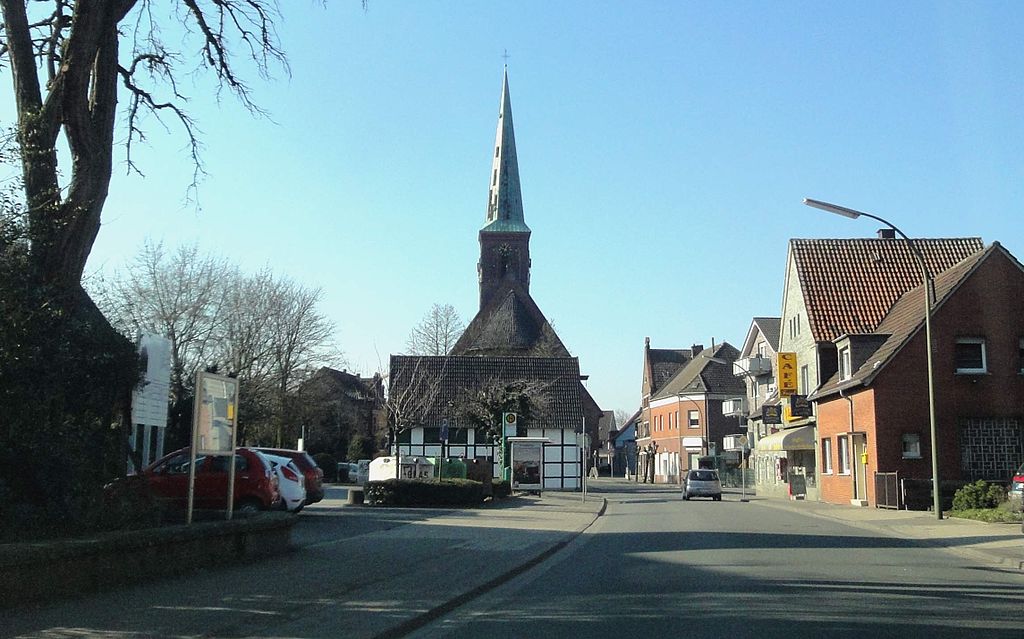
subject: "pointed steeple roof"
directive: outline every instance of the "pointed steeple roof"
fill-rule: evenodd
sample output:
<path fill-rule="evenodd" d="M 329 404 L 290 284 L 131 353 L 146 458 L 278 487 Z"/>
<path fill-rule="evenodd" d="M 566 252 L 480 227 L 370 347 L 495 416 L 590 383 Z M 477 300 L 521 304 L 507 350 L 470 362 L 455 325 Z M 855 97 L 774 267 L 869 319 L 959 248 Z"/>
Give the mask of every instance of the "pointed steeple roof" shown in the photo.
<path fill-rule="evenodd" d="M 502 95 L 497 127 L 495 147 L 488 199 L 486 222 L 481 232 L 531 232 L 524 220 L 520 181 L 514 135 L 513 121 L 506 66 L 504 72 Z"/>

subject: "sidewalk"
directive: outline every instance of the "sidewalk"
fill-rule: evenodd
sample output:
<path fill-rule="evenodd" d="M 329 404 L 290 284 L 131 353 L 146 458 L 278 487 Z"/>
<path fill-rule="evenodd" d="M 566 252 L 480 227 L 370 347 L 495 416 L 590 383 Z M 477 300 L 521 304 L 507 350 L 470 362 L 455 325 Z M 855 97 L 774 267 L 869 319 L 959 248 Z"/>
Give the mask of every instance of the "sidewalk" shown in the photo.
<path fill-rule="evenodd" d="M 314 638 L 365 638 L 400 637 L 533 567 L 571 542 L 604 512 L 605 499 L 591 494 L 584 503 L 580 493 L 545 492 L 542 496 L 518 496 L 478 509 L 442 513 L 386 530 L 308 544 L 299 551 L 256 564 L 241 565 L 40 606 L 6 610 L 0 622 L 0 637 L 53 637 L 73 627 L 78 636 L 172 637 L 195 636 L 290 636 Z"/>
<path fill-rule="evenodd" d="M 882 509 L 871 507 L 844 506 L 815 501 L 772 499 L 747 495 L 751 502 L 761 506 L 772 507 L 843 522 L 851 526 L 899 538 L 918 540 L 933 546 L 946 549 L 980 562 L 997 565 L 1003 568 L 1024 571 L 1024 537 L 1020 524 L 996 524 L 956 518 L 937 519 L 932 512 Z M 740 495 L 739 489 L 726 489 L 727 494 Z"/>

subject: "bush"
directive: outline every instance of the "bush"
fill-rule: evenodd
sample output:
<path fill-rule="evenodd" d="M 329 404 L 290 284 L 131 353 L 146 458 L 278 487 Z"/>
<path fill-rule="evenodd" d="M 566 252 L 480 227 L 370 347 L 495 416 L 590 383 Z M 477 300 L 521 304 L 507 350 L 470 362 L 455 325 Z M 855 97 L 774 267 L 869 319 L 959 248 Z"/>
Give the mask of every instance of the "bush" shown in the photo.
<path fill-rule="evenodd" d="M 338 481 L 337 462 L 335 457 L 329 453 L 318 453 L 312 456 L 316 464 L 324 472 L 324 480 L 334 482 Z"/>
<path fill-rule="evenodd" d="M 510 482 L 499 478 L 495 478 L 492 483 L 493 491 L 493 497 L 496 499 L 509 497 L 511 494 L 511 487 Z"/>
<path fill-rule="evenodd" d="M 460 479 L 428 480 L 389 479 L 384 481 L 372 481 L 366 485 L 365 502 L 370 505 L 399 506 L 475 506 L 483 503 L 483 484 L 477 481 Z"/>
<path fill-rule="evenodd" d="M 977 509 L 995 508 L 1005 499 L 1004 489 L 996 484 L 990 484 L 982 480 L 978 480 L 972 484 L 968 484 L 956 492 L 953 499 L 953 511 L 959 511 Z"/>

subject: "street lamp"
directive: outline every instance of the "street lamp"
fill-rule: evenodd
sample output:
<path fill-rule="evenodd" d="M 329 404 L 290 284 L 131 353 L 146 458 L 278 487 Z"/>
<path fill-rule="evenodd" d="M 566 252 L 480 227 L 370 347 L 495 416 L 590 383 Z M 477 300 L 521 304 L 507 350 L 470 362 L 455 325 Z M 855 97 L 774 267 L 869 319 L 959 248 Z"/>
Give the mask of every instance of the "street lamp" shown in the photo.
<path fill-rule="evenodd" d="M 756 378 L 751 372 L 735 362 L 731 362 L 717 357 L 706 356 L 705 358 L 711 362 L 727 366 L 731 363 L 735 371 L 738 370 L 752 381 L 756 390 L 757 382 Z M 741 456 L 743 456 L 743 464 L 741 467 L 741 502 L 746 502 L 748 501 L 745 495 L 745 485 L 746 467 L 748 462 L 749 456 L 747 456 L 746 451 L 741 450 Z M 738 416 L 738 423 L 740 416 Z"/>
<path fill-rule="evenodd" d="M 853 219 L 863 216 L 877 221 L 886 225 L 906 241 L 920 267 L 924 285 L 924 315 L 925 319 L 927 372 L 932 475 L 933 509 L 938 520 L 942 520 L 937 455 L 937 446 L 933 365 L 932 358 L 931 317 L 932 297 L 932 280 L 919 247 L 904 233 L 889 221 L 874 215 L 821 201 L 805 198 L 803 203 L 814 208 Z"/>
<path fill-rule="evenodd" d="M 679 451 L 678 450 L 677 472 L 679 483 L 681 497 L 685 497 L 685 485 L 682 468 L 683 448 L 683 433 L 681 424 L 677 418 L 678 445 Z M 699 403 L 695 400 L 689 397 L 684 397 L 681 393 L 677 395 L 677 402 L 683 401 L 687 401 L 693 404 L 697 411 L 702 427 L 701 429 L 702 437 L 708 427 Z M 687 421 L 689 425 L 689 417 Z"/>

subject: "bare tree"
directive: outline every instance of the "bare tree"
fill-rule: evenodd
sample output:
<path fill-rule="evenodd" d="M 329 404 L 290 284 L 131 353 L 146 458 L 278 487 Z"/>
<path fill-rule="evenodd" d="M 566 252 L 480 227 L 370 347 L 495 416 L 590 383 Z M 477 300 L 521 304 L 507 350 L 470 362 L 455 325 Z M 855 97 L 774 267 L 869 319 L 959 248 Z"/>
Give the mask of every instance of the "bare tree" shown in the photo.
<path fill-rule="evenodd" d="M 251 60 L 259 76 L 266 77 L 275 66 L 288 70 L 276 33 L 277 6 L 275 0 L 177 0 L 170 12 L 185 25 L 184 46 L 193 47 L 194 53 L 172 50 L 163 39 L 153 0 L 0 0 L 4 23 L 0 43 L 0 64 L 8 65 L 12 73 L 28 218 L 28 233 L 31 243 L 30 268 L 45 282 L 67 289 L 77 288 L 97 234 L 111 176 L 119 92 L 126 94 L 126 138 L 128 170 L 137 170 L 131 155 L 132 144 L 145 138 L 141 123 L 147 114 L 164 124 L 175 121 L 187 138 L 198 176 L 202 169 L 195 123 L 183 106 L 187 100 L 178 76 L 194 72 L 181 63 L 198 55 L 200 67 L 211 70 L 222 87 L 232 92 L 251 113 L 260 113 L 243 78 L 236 71 L 236 47 L 242 51 L 241 58 Z M 66 144 L 73 159 L 65 182 L 57 168 L 58 148 Z"/>
<path fill-rule="evenodd" d="M 340 358 L 331 340 L 335 327 L 317 310 L 321 291 L 307 289 L 266 269 L 249 277 L 223 259 L 202 254 L 195 245 L 182 247 L 170 255 L 159 245 L 146 245 L 137 259 L 111 279 L 93 283 L 93 290 L 105 312 L 126 335 L 133 337 L 143 331 L 164 335 L 172 341 L 172 423 L 180 437 L 188 432 L 195 371 L 211 367 L 239 379 L 241 387 L 240 438 L 249 434 L 280 446 L 283 442 L 285 427 L 293 422 L 294 392 L 305 374 L 320 364 L 333 363 Z"/>
<path fill-rule="evenodd" d="M 407 340 L 406 347 L 409 354 L 414 355 L 440 356 L 448 354 L 461 336 L 465 328 L 465 324 L 453 306 L 449 304 L 440 305 L 435 303 L 417 326 L 413 328 Z"/>
<path fill-rule="evenodd" d="M 616 409 L 614 412 L 614 421 L 616 429 L 621 430 L 626 424 L 628 420 L 632 417 L 632 413 L 630 413 L 622 409 Z"/>
<path fill-rule="evenodd" d="M 283 445 L 285 430 L 297 412 L 292 405 L 292 395 L 301 381 L 316 370 L 317 366 L 332 358 L 335 354 L 329 343 L 335 327 L 317 308 L 322 293 L 320 289 L 306 289 L 289 280 L 281 278 L 270 283 L 267 290 L 269 307 L 274 310 L 265 319 L 269 333 L 269 353 L 271 372 L 276 385 L 278 411 L 275 437 L 277 446 Z"/>
<path fill-rule="evenodd" d="M 190 427 L 192 391 L 196 372 L 212 363 L 212 343 L 219 337 L 224 317 L 224 298 L 228 281 L 234 279 L 234 271 L 223 258 L 201 254 L 196 244 L 182 246 L 170 254 L 162 244 L 147 243 L 134 261 L 109 280 L 100 280 L 92 285 L 101 307 L 114 326 L 131 339 L 135 339 L 141 333 L 151 333 L 167 337 L 171 342 L 172 440 L 184 437 Z"/>

